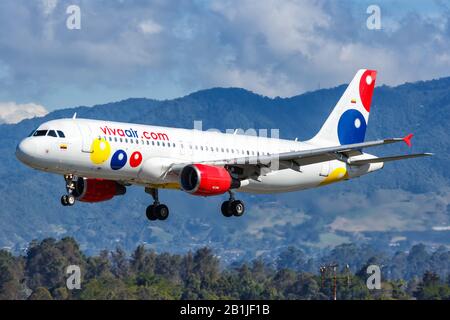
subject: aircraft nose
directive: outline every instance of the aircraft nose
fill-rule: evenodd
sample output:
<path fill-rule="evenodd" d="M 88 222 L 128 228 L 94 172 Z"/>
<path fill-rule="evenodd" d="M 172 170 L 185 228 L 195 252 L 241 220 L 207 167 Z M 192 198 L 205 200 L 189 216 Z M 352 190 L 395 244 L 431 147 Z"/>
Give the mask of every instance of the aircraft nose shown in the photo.
<path fill-rule="evenodd" d="M 28 138 L 26 138 L 19 143 L 16 148 L 16 156 L 21 162 L 26 163 L 30 163 L 33 157 L 33 156 L 36 152 L 36 147 L 35 143 Z"/>

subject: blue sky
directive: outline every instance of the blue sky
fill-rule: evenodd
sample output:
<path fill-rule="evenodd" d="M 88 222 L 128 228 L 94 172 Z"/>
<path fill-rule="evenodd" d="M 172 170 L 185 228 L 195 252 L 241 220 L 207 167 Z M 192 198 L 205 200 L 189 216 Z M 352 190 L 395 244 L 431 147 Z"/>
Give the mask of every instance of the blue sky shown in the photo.
<path fill-rule="evenodd" d="M 378 84 L 396 85 L 407 81 L 426 80 L 450 75 L 450 8 L 446 1 L 340 1 L 300 0 L 296 1 L 264 0 L 178 1 L 164 0 L 142 1 L 110 0 L 35 0 L 1 0 L 0 5 L 0 121 L 8 121 L 9 115 L 41 113 L 47 110 L 82 105 L 91 105 L 135 97 L 166 99 L 182 96 L 194 91 L 212 87 L 242 87 L 267 96 L 290 96 L 321 87 L 330 87 L 350 81 L 356 70 L 365 67 L 379 70 Z M 73 3 L 81 8 L 81 30 L 69 30 L 66 26 L 66 9 Z M 381 8 L 381 30 L 369 30 L 366 25 L 367 16 L 366 9 L 373 3 Z"/>

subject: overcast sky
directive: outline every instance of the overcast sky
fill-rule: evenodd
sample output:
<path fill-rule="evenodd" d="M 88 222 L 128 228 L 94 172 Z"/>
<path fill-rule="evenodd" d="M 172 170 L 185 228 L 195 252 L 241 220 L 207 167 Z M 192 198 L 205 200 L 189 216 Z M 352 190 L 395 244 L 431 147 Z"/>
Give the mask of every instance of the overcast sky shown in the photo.
<path fill-rule="evenodd" d="M 145 97 L 163 99 L 178 97 L 197 90 L 213 87 L 241 87 L 268 96 L 291 96 L 322 87 L 332 87 L 350 81 L 358 68 L 376 68 L 379 72 L 378 83 L 393 85 L 411 81 L 431 79 L 450 75 L 450 8 L 446 1 L 332 1 L 230 0 L 208 1 L 158 0 L 146 1 L 104 0 L 35 0 L 1 0 L 0 5 L 0 121 L 8 121 L 6 114 L 17 116 L 11 109 L 26 114 L 22 109 L 38 113 L 59 108 L 110 102 L 131 97 Z M 66 9 L 73 3 L 81 8 L 81 30 L 68 30 Z M 366 24 L 369 14 L 365 11 L 373 3 L 381 8 L 381 30 L 369 30 Z"/>

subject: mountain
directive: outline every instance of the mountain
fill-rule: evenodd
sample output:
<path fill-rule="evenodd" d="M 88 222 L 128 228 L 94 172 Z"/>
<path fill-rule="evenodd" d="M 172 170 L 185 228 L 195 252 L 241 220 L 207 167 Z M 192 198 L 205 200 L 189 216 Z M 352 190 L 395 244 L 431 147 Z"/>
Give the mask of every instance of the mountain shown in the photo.
<path fill-rule="evenodd" d="M 225 197 L 200 198 L 174 191 L 162 191 L 160 197 L 171 208 L 171 216 L 166 222 L 150 222 L 145 219 L 145 209 L 152 199 L 139 187 L 130 187 L 125 197 L 118 197 L 108 202 L 97 204 L 78 203 L 73 207 L 61 207 L 59 198 L 65 191 L 62 177 L 32 170 L 16 160 L 14 154 L 17 143 L 39 124 L 48 120 L 72 116 L 75 111 L 78 117 L 190 128 L 200 119 L 204 130 L 214 128 L 222 130 L 238 128 L 278 129 L 282 138 L 306 140 L 318 130 L 345 89 L 346 85 L 311 92 L 288 98 L 269 98 L 238 88 L 216 88 L 200 91 L 177 99 L 161 101 L 137 98 L 90 107 L 83 106 L 51 112 L 44 117 L 26 120 L 14 125 L 0 124 L 1 143 L 0 148 L 0 193 L 2 197 L 0 212 L 0 246 L 16 251 L 23 250 L 29 241 L 36 238 L 74 236 L 86 253 L 96 253 L 99 249 L 119 247 L 131 249 L 142 243 L 159 251 L 183 252 L 207 245 L 214 248 L 226 261 L 262 255 L 272 256 L 288 245 L 294 245 L 315 256 L 338 244 L 350 241 L 369 244 L 375 247 L 392 250 L 405 249 L 420 241 L 433 246 L 443 245 L 450 246 L 449 228 L 450 224 L 450 173 L 447 168 L 450 152 L 446 133 L 450 128 L 448 117 L 450 113 L 450 78 L 406 84 L 395 87 L 376 87 L 366 139 L 402 136 L 413 131 L 415 135 L 412 149 L 400 144 L 371 150 L 376 155 L 426 151 L 436 153 L 434 157 L 386 164 L 383 170 L 358 179 L 313 190 L 277 195 L 239 195 L 247 203 L 247 213 L 241 218 L 224 219 L 220 213 L 220 206 Z"/>

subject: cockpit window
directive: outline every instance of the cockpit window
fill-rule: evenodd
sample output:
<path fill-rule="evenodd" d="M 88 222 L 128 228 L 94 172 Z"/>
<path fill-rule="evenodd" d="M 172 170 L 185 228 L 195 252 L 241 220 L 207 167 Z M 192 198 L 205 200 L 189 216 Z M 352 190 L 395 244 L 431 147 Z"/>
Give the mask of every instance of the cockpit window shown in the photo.
<path fill-rule="evenodd" d="M 36 129 L 33 129 L 27 137 L 30 137 L 35 133 Z"/>
<path fill-rule="evenodd" d="M 36 137 L 39 136 L 44 136 L 46 135 L 48 130 L 38 130 L 32 135 Z"/>
<path fill-rule="evenodd" d="M 60 138 L 65 138 L 65 135 L 62 131 L 58 130 L 57 132 Z"/>
<path fill-rule="evenodd" d="M 47 135 L 53 137 L 57 137 L 57 135 L 55 131 L 53 130 L 49 130 Z"/>

